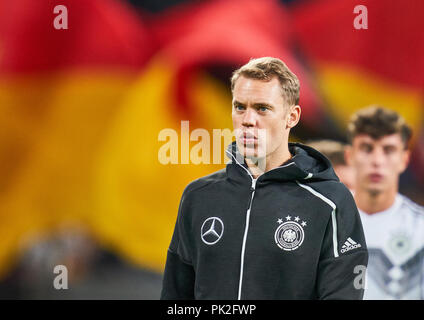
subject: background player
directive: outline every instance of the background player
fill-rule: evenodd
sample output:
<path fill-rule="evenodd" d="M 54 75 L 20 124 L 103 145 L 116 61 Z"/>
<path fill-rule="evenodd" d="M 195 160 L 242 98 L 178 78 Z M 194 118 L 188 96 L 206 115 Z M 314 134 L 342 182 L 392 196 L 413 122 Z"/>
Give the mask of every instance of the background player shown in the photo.
<path fill-rule="evenodd" d="M 332 164 L 334 170 L 342 183 L 344 183 L 351 191 L 354 190 L 354 185 L 355 177 L 353 167 L 348 165 L 345 159 L 346 144 L 338 141 L 325 139 L 326 140 L 314 140 L 305 143 L 323 154 L 329 159 Z"/>
<path fill-rule="evenodd" d="M 408 146 L 412 133 L 410 128 L 402 117 L 395 112 L 378 106 L 373 106 L 360 110 L 353 115 L 348 126 L 349 139 L 351 143 L 347 150 L 347 157 L 348 163 L 355 168 L 355 188 L 354 197 L 360 212 L 369 251 L 369 262 L 367 274 L 367 286 L 364 299 L 423 299 L 424 219 L 424 209 L 413 202 L 398 192 L 400 175 L 407 167 L 410 155 Z"/>

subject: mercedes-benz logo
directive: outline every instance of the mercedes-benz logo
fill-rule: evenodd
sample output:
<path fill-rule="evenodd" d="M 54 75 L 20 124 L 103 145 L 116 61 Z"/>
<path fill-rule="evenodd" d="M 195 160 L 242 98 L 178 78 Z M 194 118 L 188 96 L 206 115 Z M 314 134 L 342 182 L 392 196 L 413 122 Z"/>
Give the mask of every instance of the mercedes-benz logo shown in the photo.
<path fill-rule="evenodd" d="M 212 245 L 218 242 L 221 238 L 223 234 L 224 230 L 224 225 L 221 219 L 217 217 L 211 217 L 206 219 L 202 225 L 201 230 L 201 238 L 204 243 L 208 245 Z"/>

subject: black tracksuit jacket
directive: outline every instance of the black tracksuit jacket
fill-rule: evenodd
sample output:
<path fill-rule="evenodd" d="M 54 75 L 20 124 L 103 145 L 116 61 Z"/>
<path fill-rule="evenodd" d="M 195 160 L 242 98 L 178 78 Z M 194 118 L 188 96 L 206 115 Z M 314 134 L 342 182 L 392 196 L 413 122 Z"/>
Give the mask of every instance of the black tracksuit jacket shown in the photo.
<path fill-rule="evenodd" d="M 194 181 L 185 188 L 180 203 L 176 225 L 167 256 L 161 295 L 161 299 L 307 299 L 362 299 L 364 293 L 360 286 L 354 286 L 354 282 L 361 284 L 360 273 L 356 266 L 367 266 L 368 254 L 359 214 L 350 191 L 339 181 L 328 159 L 315 149 L 296 143 L 289 143 L 289 149 L 293 157 L 282 165 L 263 174 L 255 182 L 245 162 L 241 163 L 235 142 L 228 147 L 227 153 L 232 160 L 224 169 Z"/>

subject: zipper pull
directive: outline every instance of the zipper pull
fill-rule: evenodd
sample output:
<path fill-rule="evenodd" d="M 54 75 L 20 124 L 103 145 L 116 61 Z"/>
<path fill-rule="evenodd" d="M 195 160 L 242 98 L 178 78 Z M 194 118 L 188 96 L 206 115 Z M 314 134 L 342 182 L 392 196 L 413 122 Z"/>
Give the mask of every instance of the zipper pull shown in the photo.
<path fill-rule="evenodd" d="M 254 192 L 252 191 L 255 191 L 256 183 L 257 179 L 252 179 L 252 184 L 250 190 L 250 191 Z"/>

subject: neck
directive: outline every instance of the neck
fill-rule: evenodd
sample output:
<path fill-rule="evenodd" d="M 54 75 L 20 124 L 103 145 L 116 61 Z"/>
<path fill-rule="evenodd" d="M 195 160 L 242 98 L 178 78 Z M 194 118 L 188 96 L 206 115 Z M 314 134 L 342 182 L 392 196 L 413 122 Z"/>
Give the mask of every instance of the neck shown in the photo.
<path fill-rule="evenodd" d="M 248 166 L 250 171 L 255 179 L 264 173 L 278 167 L 290 159 L 292 156 L 288 148 L 288 144 L 286 143 L 284 148 L 282 147 L 277 149 L 273 153 L 268 155 L 262 159 L 256 159 L 246 158 L 245 161 Z"/>
<path fill-rule="evenodd" d="M 387 210 L 394 204 L 396 197 L 397 193 L 397 189 L 398 188 L 383 192 L 371 192 L 367 190 L 362 190 L 361 191 L 359 187 L 355 192 L 354 198 L 358 208 L 362 211 L 368 214 L 372 214 Z"/>

